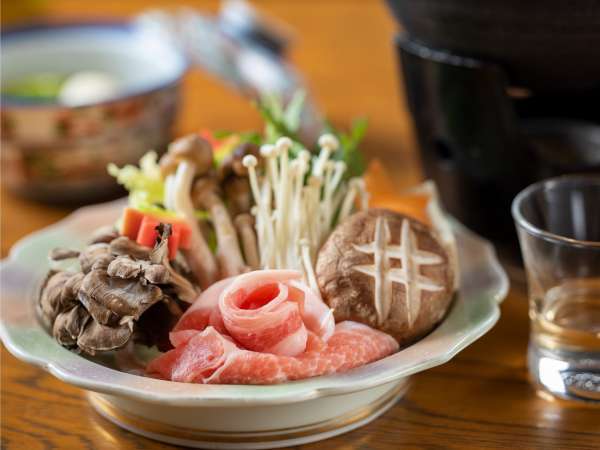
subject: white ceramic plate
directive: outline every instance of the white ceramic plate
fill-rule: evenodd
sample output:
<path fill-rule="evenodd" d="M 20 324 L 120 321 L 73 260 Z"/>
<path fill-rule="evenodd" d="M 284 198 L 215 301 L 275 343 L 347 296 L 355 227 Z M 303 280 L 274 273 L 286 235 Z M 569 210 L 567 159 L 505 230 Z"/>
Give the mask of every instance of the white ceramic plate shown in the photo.
<path fill-rule="evenodd" d="M 44 368 L 63 381 L 93 392 L 92 403 L 104 415 L 123 426 L 151 437 L 174 443 L 217 448 L 264 448 L 301 443 L 323 438 L 360 426 L 383 412 L 404 390 L 408 376 L 444 363 L 489 330 L 499 318 L 499 304 L 507 294 L 508 280 L 497 260 L 492 246 L 458 224 L 452 223 L 458 246 L 461 279 L 459 292 L 445 320 L 432 333 L 413 345 L 386 358 L 348 372 L 271 386 L 211 385 L 185 384 L 153 379 L 117 371 L 110 357 L 104 361 L 104 365 L 64 349 L 42 328 L 35 316 L 34 303 L 38 288 L 49 267 L 46 255 L 54 247 L 82 247 L 94 228 L 114 222 L 120 213 L 123 201 L 82 208 L 59 223 L 33 234 L 17 243 L 0 267 L 1 305 L 0 335 L 6 348 L 20 359 Z"/>

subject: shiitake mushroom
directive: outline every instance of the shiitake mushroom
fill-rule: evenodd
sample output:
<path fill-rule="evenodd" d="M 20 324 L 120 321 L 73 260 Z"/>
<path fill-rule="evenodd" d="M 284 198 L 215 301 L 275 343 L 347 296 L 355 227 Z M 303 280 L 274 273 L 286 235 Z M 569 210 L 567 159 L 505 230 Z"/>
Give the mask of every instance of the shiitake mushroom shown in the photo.
<path fill-rule="evenodd" d="M 336 321 L 352 320 L 363 323 L 392 335 L 404 347 L 431 331 L 444 317 L 453 297 L 455 269 L 452 264 L 447 251 L 429 227 L 410 217 L 384 209 L 369 209 L 354 214 L 342 222 L 329 237 L 319 252 L 316 265 L 316 277 L 323 299 L 334 311 Z"/>

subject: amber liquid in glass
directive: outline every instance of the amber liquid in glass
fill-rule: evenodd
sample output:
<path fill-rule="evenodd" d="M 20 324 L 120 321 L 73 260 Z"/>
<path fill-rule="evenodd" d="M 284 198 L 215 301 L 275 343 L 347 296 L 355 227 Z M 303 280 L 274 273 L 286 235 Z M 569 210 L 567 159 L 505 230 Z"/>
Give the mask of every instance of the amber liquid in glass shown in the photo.
<path fill-rule="evenodd" d="M 555 351 L 596 352 L 600 352 L 600 278 L 582 278 L 584 279 L 569 280 L 549 290 L 541 301 L 534 302 L 532 313 L 532 335 L 537 345 Z"/>

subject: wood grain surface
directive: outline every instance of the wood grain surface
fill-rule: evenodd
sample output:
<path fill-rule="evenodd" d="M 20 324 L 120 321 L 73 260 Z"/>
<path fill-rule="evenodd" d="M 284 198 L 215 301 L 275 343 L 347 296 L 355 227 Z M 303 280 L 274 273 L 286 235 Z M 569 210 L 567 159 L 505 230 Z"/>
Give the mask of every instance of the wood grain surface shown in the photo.
<path fill-rule="evenodd" d="M 515 282 L 502 308 L 502 319 L 492 331 L 447 364 L 416 375 L 406 397 L 378 420 L 358 430 L 301 449 L 468 449 L 472 448 L 567 449 L 600 449 L 600 410 L 576 404 L 546 400 L 538 396 L 528 381 L 525 356 L 528 331 L 527 306 L 523 285 Z M 395 57 L 391 43 L 394 27 L 383 3 L 375 0 L 285 1 L 257 1 L 262 10 L 280 17 L 291 25 L 298 34 L 291 58 L 302 71 L 316 99 L 331 119 L 338 125 L 348 124 L 353 117 L 364 115 L 371 120 L 365 147 L 369 155 L 383 157 L 392 169 L 400 186 L 410 186 L 421 179 L 410 120 L 398 82 Z M 1 444 L 5 449 L 149 449 L 170 447 L 124 431 L 98 416 L 87 403 L 82 391 L 61 382 L 45 372 L 18 361 L 3 348 L 1 364 Z M 249 103 L 207 75 L 192 71 L 185 80 L 185 100 L 178 127 L 180 133 L 203 127 L 213 128 L 248 129 L 259 127 L 260 119 Z M 71 210 L 44 206 L 19 199 L 1 190 L 1 251 L 3 258 L 18 239 L 65 216 Z M 150 6 L 173 8 L 176 2 L 54 0 L 42 4 L 47 15 L 57 18 L 90 16 L 128 17 Z M 184 4 L 214 11 L 218 3 L 199 1 Z"/>

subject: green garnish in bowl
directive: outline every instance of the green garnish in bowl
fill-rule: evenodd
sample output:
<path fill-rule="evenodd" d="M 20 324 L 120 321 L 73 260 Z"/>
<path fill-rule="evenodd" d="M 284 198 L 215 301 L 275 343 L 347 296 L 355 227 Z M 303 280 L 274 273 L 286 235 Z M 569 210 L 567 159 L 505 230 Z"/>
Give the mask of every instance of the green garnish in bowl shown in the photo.
<path fill-rule="evenodd" d="M 47 72 L 41 72 L 27 75 L 19 79 L 9 82 L 8 81 L 6 86 L 2 88 L 2 94 L 13 97 L 20 97 L 25 99 L 43 101 L 52 101 L 56 100 L 67 75 Z"/>

